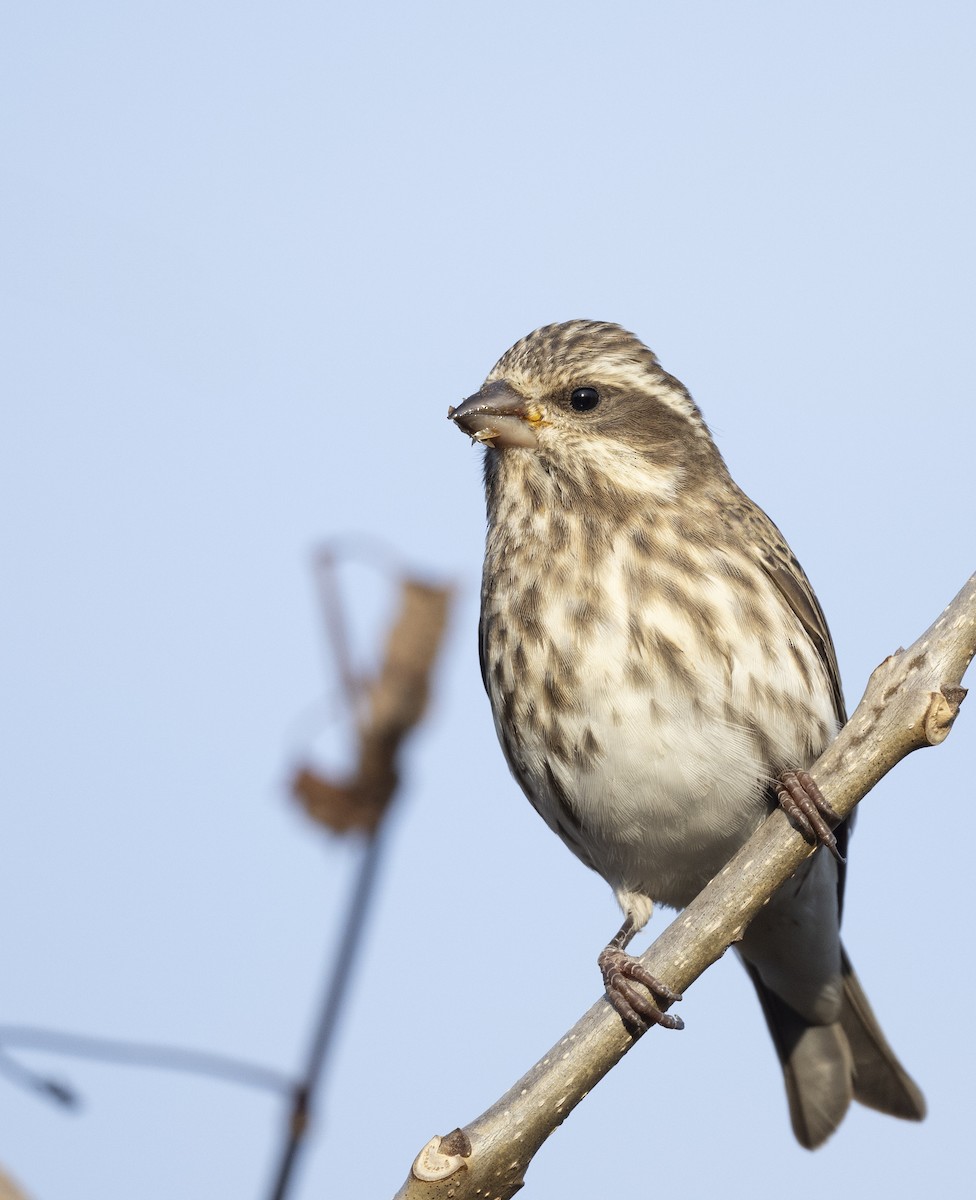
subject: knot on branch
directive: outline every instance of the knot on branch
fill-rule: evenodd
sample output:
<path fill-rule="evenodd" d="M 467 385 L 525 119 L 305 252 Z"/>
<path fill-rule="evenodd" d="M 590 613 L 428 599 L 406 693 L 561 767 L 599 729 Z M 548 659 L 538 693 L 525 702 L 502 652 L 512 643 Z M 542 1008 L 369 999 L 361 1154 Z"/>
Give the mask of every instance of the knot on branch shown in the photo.
<path fill-rule="evenodd" d="M 470 1141 L 462 1129 L 458 1128 L 443 1137 L 435 1135 L 422 1149 L 413 1164 L 412 1173 L 421 1182 L 436 1182 L 449 1177 L 466 1165 L 464 1160 L 471 1155 L 472 1149 Z"/>
<path fill-rule="evenodd" d="M 967 693 L 967 688 L 943 684 L 939 692 L 931 692 L 929 706 L 924 719 L 924 733 L 928 745 L 937 745 L 944 741 L 951 729 L 961 704 Z"/>

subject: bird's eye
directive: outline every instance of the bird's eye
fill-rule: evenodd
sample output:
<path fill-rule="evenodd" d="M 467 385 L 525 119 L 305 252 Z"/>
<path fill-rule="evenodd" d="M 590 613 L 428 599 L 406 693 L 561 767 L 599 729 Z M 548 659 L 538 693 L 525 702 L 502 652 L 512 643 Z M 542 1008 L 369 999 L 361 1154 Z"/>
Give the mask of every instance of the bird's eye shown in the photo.
<path fill-rule="evenodd" d="M 587 412 L 596 408 L 600 401 L 600 393 L 593 387 L 580 387 L 573 390 L 570 397 L 570 405 L 575 412 Z"/>

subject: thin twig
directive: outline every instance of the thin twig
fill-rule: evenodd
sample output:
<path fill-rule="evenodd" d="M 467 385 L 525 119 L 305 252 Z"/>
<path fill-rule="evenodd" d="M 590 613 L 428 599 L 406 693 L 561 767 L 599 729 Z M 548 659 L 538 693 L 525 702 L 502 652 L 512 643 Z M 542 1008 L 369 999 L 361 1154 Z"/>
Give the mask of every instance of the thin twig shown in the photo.
<path fill-rule="evenodd" d="M 36 1076 L 6 1052 L 11 1047 L 60 1054 L 129 1066 L 150 1067 L 195 1074 L 277 1093 L 289 1094 L 294 1086 L 293 1080 L 282 1072 L 230 1056 L 164 1045 L 89 1036 L 31 1026 L 3 1025 L 0 1029 L 0 1052 L 6 1060 L 5 1073 L 12 1074 L 8 1066 L 13 1063 L 20 1074 L 17 1080 L 61 1103 L 75 1104 L 78 1100 L 74 1091 Z"/>
<path fill-rule="evenodd" d="M 381 829 L 367 839 L 347 912 L 342 935 L 328 979 L 324 1000 L 301 1082 L 293 1086 L 288 1128 L 270 1195 L 272 1200 L 284 1200 L 291 1182 L 299 1151 L 309 1124 L 313 1100 L 320 1086 L 338 1025 L 342 1006 L 353 972 L 356 957 L 361 946 L 372 899 L 381 853 Z"/>
<path fill-rule="evenodd" d="M 336 559 L 333 551 L 327 548 L 319 552 L 315 562 L 318 590 L 329 647 L 345 693 L 348 710 L 358 729 L 361 718 L 361 705 L 363 693 L 363 683 L 354 668 L 343 606 L 338 584 Z"/>

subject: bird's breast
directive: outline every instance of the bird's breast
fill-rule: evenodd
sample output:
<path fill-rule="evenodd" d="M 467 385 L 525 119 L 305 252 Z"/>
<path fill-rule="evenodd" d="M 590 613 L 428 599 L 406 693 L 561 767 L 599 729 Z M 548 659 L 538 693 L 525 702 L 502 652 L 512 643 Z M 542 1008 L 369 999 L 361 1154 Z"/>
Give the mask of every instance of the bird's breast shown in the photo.
<path fill-rule="evenodd" d="M 718 871 L 766 813 L 768 780 L 784 768 L 808 765 L 830 737 L 833 718 L 826 679 L 820 696 L 805 695 L 790 664 L 799 626 L 755 569 L 743 588 L 716 547 L 677 545 L 669 555 L 662 531 L 639 522 L 611 533 L 539 537 L 523 524 L 518 537 L 497 524 L 490 530 L 482 597 L 482 652 L 485 678 L 498 734 L 512 771 L 541 815 L 574 851 L 618 889 L 640 891 L 664 903 L 683 905 Z M 764 620 L 756 620 L 757 592 Z"/>

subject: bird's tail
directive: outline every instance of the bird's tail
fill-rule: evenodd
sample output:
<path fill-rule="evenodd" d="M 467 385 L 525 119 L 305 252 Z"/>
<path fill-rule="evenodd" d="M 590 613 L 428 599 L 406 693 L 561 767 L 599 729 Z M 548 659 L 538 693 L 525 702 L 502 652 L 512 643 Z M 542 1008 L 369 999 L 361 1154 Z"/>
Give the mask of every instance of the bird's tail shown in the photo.
<path fill-rule="evenodd" d="M 793 1130 L 800 1144 L 812 1150 L 823 1143 L 840 1124 L 852 1099 L 877 1110 L 903 1119 L 922 1120 L 927 1109 L 922 1093 L 895 1056 L 880 1027 L 847 956 L 842 949 L 843 996 L 840 1020 L 830 1025 L 813 1025 L 764 984 L 754 967 L 745 964 L 755 986 L 783 1068 Z"/>

